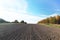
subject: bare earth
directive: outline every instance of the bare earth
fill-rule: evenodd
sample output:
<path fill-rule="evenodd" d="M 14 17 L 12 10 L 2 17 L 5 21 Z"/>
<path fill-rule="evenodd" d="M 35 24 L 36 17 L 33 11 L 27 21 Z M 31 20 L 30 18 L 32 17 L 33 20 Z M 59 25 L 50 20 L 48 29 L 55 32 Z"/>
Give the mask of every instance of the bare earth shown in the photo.
<path fill-rule="evenodd" d="M 4 25 L 0 25 L 0 40 L 60 40 L 60 28 L 50 28 L 43 25 L 33 24 L 4 24 L 6 25 L 2 24 Z"/>

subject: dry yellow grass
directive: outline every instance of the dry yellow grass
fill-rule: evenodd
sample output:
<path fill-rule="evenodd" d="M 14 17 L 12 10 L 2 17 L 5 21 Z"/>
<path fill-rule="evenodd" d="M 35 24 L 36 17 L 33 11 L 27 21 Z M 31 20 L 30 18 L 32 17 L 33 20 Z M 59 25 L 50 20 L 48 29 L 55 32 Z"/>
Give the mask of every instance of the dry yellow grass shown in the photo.
<path fill-rule="evenodd" d="M 60 24 L 40 24 L 48 27 L 51 27 L 60 28 Z"/>

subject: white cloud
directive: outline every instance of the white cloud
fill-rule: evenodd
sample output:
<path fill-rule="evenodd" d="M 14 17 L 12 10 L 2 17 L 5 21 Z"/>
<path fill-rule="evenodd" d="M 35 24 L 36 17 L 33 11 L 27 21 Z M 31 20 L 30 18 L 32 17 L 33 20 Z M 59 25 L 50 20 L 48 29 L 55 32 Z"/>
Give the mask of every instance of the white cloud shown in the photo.
<path fill-rule="evenodd" d="M 48 16 L 51 17 L 52 16 L 53 17 L 59 15 L 60 15 L 60 11 L 59 10 L 54 13 Z"/>
<path fill-rule="evenodd" d="M 4 20 L 13 21 L 16 19 L 19 21 L 23 20 L 29 23 L 36 23 L 43 18 L 40 17 L 31 15 L 30 15 L 26 13 L 19 13 L 21 12 L 18 13 L 10 11 L 11 12 L 5 11 L 5 14 L 2 10 L 1 13 L 0 17 L 6 19 Z"/>
<path fill-rule="evenodd" d="M 53 17 L 57 15 L 58 14 L 54 13 L 48 16 L 49 17 Z"/>
<path fill-rule="evenodd" d="M 15 19 L 20 20 L 18 21 L 24 20 L 29 23 L 36 23 L 40 20 L 44 18 L 42 18 L 37 16 L 30 15 L 26 10 L 28 6 L 28 2 L 27 4 L 26 0 L 0 0 L 0 18 L 2 18 L 8 21 L 14 21 Z"/>

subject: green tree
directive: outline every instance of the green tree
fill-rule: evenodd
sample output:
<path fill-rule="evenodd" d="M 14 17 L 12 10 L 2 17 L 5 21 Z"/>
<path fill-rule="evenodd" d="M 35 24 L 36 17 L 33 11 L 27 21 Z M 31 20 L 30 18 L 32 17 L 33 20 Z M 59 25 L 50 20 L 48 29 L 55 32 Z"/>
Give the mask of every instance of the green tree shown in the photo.
<path fill-rule="evenodd" d="M 24 20 L 23 20 L 19 23 L 24 23 Z"/>
<path fill-rule="evenodd" d="M 23 23 L 26 24 L 28 23 L 23 21 L 25 20 L 23 20 L 19 23 Z"/>
<path fill-rule="evenodd" d="M 56 25 L 56 21 L 57 21 L 55 16 L 54 16 L 52 21 L 54 25 L 55 23 Z"/>
<path fill-rule="evenodd" d="M 47 18 L 46 21 L 47 24 L 49 24 L 49 18 Z"/>
<path fill-rule="evenodd" d="M 16 20 L 12 23 L 19 23 L 18 20 Z"/>

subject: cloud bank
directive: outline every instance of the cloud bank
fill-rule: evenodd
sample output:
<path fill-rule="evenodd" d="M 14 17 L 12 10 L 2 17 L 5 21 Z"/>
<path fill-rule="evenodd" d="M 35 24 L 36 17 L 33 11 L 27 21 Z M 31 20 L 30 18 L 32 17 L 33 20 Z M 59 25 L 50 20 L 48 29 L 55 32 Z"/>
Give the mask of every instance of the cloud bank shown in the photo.
<path fill-rule="evenodd" d="M 26 11 L 28 7 L 28 4 L 26 0 L 0 0 L 0 18 L 2 18 L 8 21 L 13 21 L 17 19 L 19 21 L 23 20 L 29 23 L 36 23 L 40 20 L 44 18 L 42 18 L 37 16 L 31 15 Z"/>

